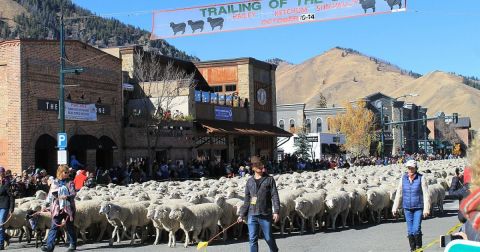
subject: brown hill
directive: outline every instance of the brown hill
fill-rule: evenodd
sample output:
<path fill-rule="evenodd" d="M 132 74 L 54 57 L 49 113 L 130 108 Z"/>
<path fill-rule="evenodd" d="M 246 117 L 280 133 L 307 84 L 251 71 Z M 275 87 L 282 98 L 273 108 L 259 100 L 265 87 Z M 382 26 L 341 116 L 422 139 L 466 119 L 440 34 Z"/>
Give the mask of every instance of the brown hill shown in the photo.
<path fill-rule="evenodd" d="M 7 22 L 10 28 L 13 28 L 16 24 L 13 20 L 14 17 L 23 13 L 27 14 L 27 11 L 21 5 L 14 1 L 10 0 L 0 0 L 0 21 L 5 20 L 3 21 Z"/>
<path fill-rule="evenodd" d="M 316 107 L 317 100 L 320 92 L 327 98 L 328 106 L 338 106 L 346 102 L 378 92 L 394 97 L 410 93 L 416 93 L 420 96 L 406 98 L 406 100 L 428 108 L 428 114 L 433 116 L 436 112 L 444 111 L 447 115 L 457 111 L 461 116 L 471 116 L 473 128 L 477 129 L 480 125 L 480 90 L 464 85 L 461 77 L 438 71 L 431 73 L 417 79 L 403 72 L 398 68 L 373 58 L 357 53 L 348 52 L 342 49 L 335 48 L 297 65 L 283 64 L 278 66 L 276 75 L 277 89 L 277 104 L 305 102 L 309 108 Z"/>

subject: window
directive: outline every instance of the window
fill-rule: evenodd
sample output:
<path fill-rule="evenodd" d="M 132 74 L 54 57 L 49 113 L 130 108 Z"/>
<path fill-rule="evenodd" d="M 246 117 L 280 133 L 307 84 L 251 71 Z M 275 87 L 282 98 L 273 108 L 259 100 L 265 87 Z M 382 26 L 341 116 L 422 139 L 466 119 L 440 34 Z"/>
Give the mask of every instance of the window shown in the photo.
<path fill-rule="evenodd" d="M 291 133 L 294 133 L 295 131 L 295 121 L 292 119 L 291 118 L 289 122 L 290 126 L 289 129 Z"/>
<path fill-rule="evenodd" d="M 214 93 L 219 92 L 223 92 L 223 86 L 212 86 L 213 92 L 216 92 Z"/>
<path fill-rule="evenodd" d="M 330 121 L 332 120 L 329 116 L 327 119 L 327 130 L 330 131 L 331 130 L 331 126 L 332 122 Z"/>
<path fill-rule="evenodd" d="M 316 123 L 317 127 L 316 130 L 317 128 L 316 132 L 318 133 L 321 133 L 322 131 L 322 120 L 321 118 L 317 118 Z"/>
<path fill-rule="evenodd" d="M 311 133 L 311 120 L 309 119 L 306 120 L 305 128 L 305 132 L 307 133 Z"/>
<path fill-rule="evenodd" d="M 229 92 L 236 91 L 236 85 L 234 84 L 232 85 L 227 85 L 225 86 L 226 92 Z"/>
<path fill-rule="evenodd" d="M 389 130 L 389 125 L 386 125 L 384 124 L 389 122 L 389 117 L 388 116 L 384 116 L 384 123 L 383 121 L 384 125 L 384 130 Z"/>
<path fill-rule="evenodd" d="M 285 127 L 284 123 L 284 122 L 285 121 L 281 120 L 279 122 L 279 128 L 284 129 L 284 125 Z"/>

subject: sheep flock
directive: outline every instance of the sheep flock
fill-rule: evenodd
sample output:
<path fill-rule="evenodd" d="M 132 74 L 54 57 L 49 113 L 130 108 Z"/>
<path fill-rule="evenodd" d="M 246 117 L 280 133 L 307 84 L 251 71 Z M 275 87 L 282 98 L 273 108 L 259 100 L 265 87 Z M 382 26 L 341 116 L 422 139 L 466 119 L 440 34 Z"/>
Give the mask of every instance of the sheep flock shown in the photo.
<path fill-rule="evenodd" d="M 196 242 L 205 241 L 236 221 L 242 205 L 247 177 L 211 179 L 160 182 L 153 181 L 125 186 L 108 185 L 81 189 L 76 196 L 76 217 L 74 222 L 79 240 L 86 243 L 108 240 L 110 245 L 114 246 L 123 240 L 129 240 L 131 244 L 152 241 L 156 245 L 165 244 L 173 249 L 180 240 L 185 248 Z M 368 223 L 375 225 L 380 224 L 386 219 L 398 219 L 400 216 L 392 216 L 392 207 L 400 177 L 406 170 L 404 165 L 354 167 L 344 169 L 273 175 L 276 181 L 281 203 L 280 214 L 280 222 L 274 225 L 282 235 L 296 231 L 301 232 L 319 232 L 341 228 L 347 228 Z M 51 222 L 49 213 L 40 212 L 47 194 L 40 190 L 35 197 L 17 199 L 14 214 L 4 225 L 10 235 L 19 237 L 19 242 L 25 241 L 29 242 L 34 238 L 37 246 L 44 241 Z M 443 202 L 456 168 L 463 168 L 468 164 L 465 158 L 451 160 L 425 161 L 418 164 L 420 172 L 428 182 L 432 217 L 443 211 Z M 239 239 L 246 237 L 247 227 L 240 223 L 219 237 L 218 240 Z M 27 220 L 26 215 L 32 217 Z"/>

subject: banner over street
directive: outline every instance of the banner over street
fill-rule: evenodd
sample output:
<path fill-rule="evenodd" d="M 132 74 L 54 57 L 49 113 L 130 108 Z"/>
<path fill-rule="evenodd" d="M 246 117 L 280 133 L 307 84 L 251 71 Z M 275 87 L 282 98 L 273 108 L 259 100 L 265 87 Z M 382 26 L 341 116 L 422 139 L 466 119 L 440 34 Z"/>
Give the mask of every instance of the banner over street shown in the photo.
<path fill-rule="evenodd" d="M 170 10 L 162 10 L 154 11 L 151 39 L 162 39 L 222 32 L 244 30 L 289 25 L 312 22 L 317 22 L 371 15 L 406 11 L 406 0 L 249 0 L 244 1 Z"/>

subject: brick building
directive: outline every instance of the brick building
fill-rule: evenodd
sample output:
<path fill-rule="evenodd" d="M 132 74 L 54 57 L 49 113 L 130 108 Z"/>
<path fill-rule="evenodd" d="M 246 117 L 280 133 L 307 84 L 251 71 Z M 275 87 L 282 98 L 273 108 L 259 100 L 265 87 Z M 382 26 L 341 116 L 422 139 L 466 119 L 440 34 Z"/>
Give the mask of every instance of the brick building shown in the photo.
<path fill-rule="evenodd" d="M 55 169 L 57 161 L 56 146 L 56 135 L 59 130 L 58 109 L 59 77 L 59 63 L 60 53 L 58 41 L 22 40 L 0 41 L 0 113 L 4 116 L 0 128 L 0 164 L 16 173 L 30 165 L 47 169 L 51 175 Z M 65 75 L 65 98 L 67 102 L 79 104 L 95 104 L 97 109 L 97 121 L 91 121 L 65 120 L 65 126 L 68 137 L 68 150 L 70 154 L 76 155 L 78 160 L 91 168 L 97 166 L 107 167 L 121 160 L 122 154 L 122 129 L 121 125 L 122 113 L 122 99 L 121 60 L 79 41 L 66 41 L 66 67 L 82 67 L 86 70 L 78 75 Z"/>

